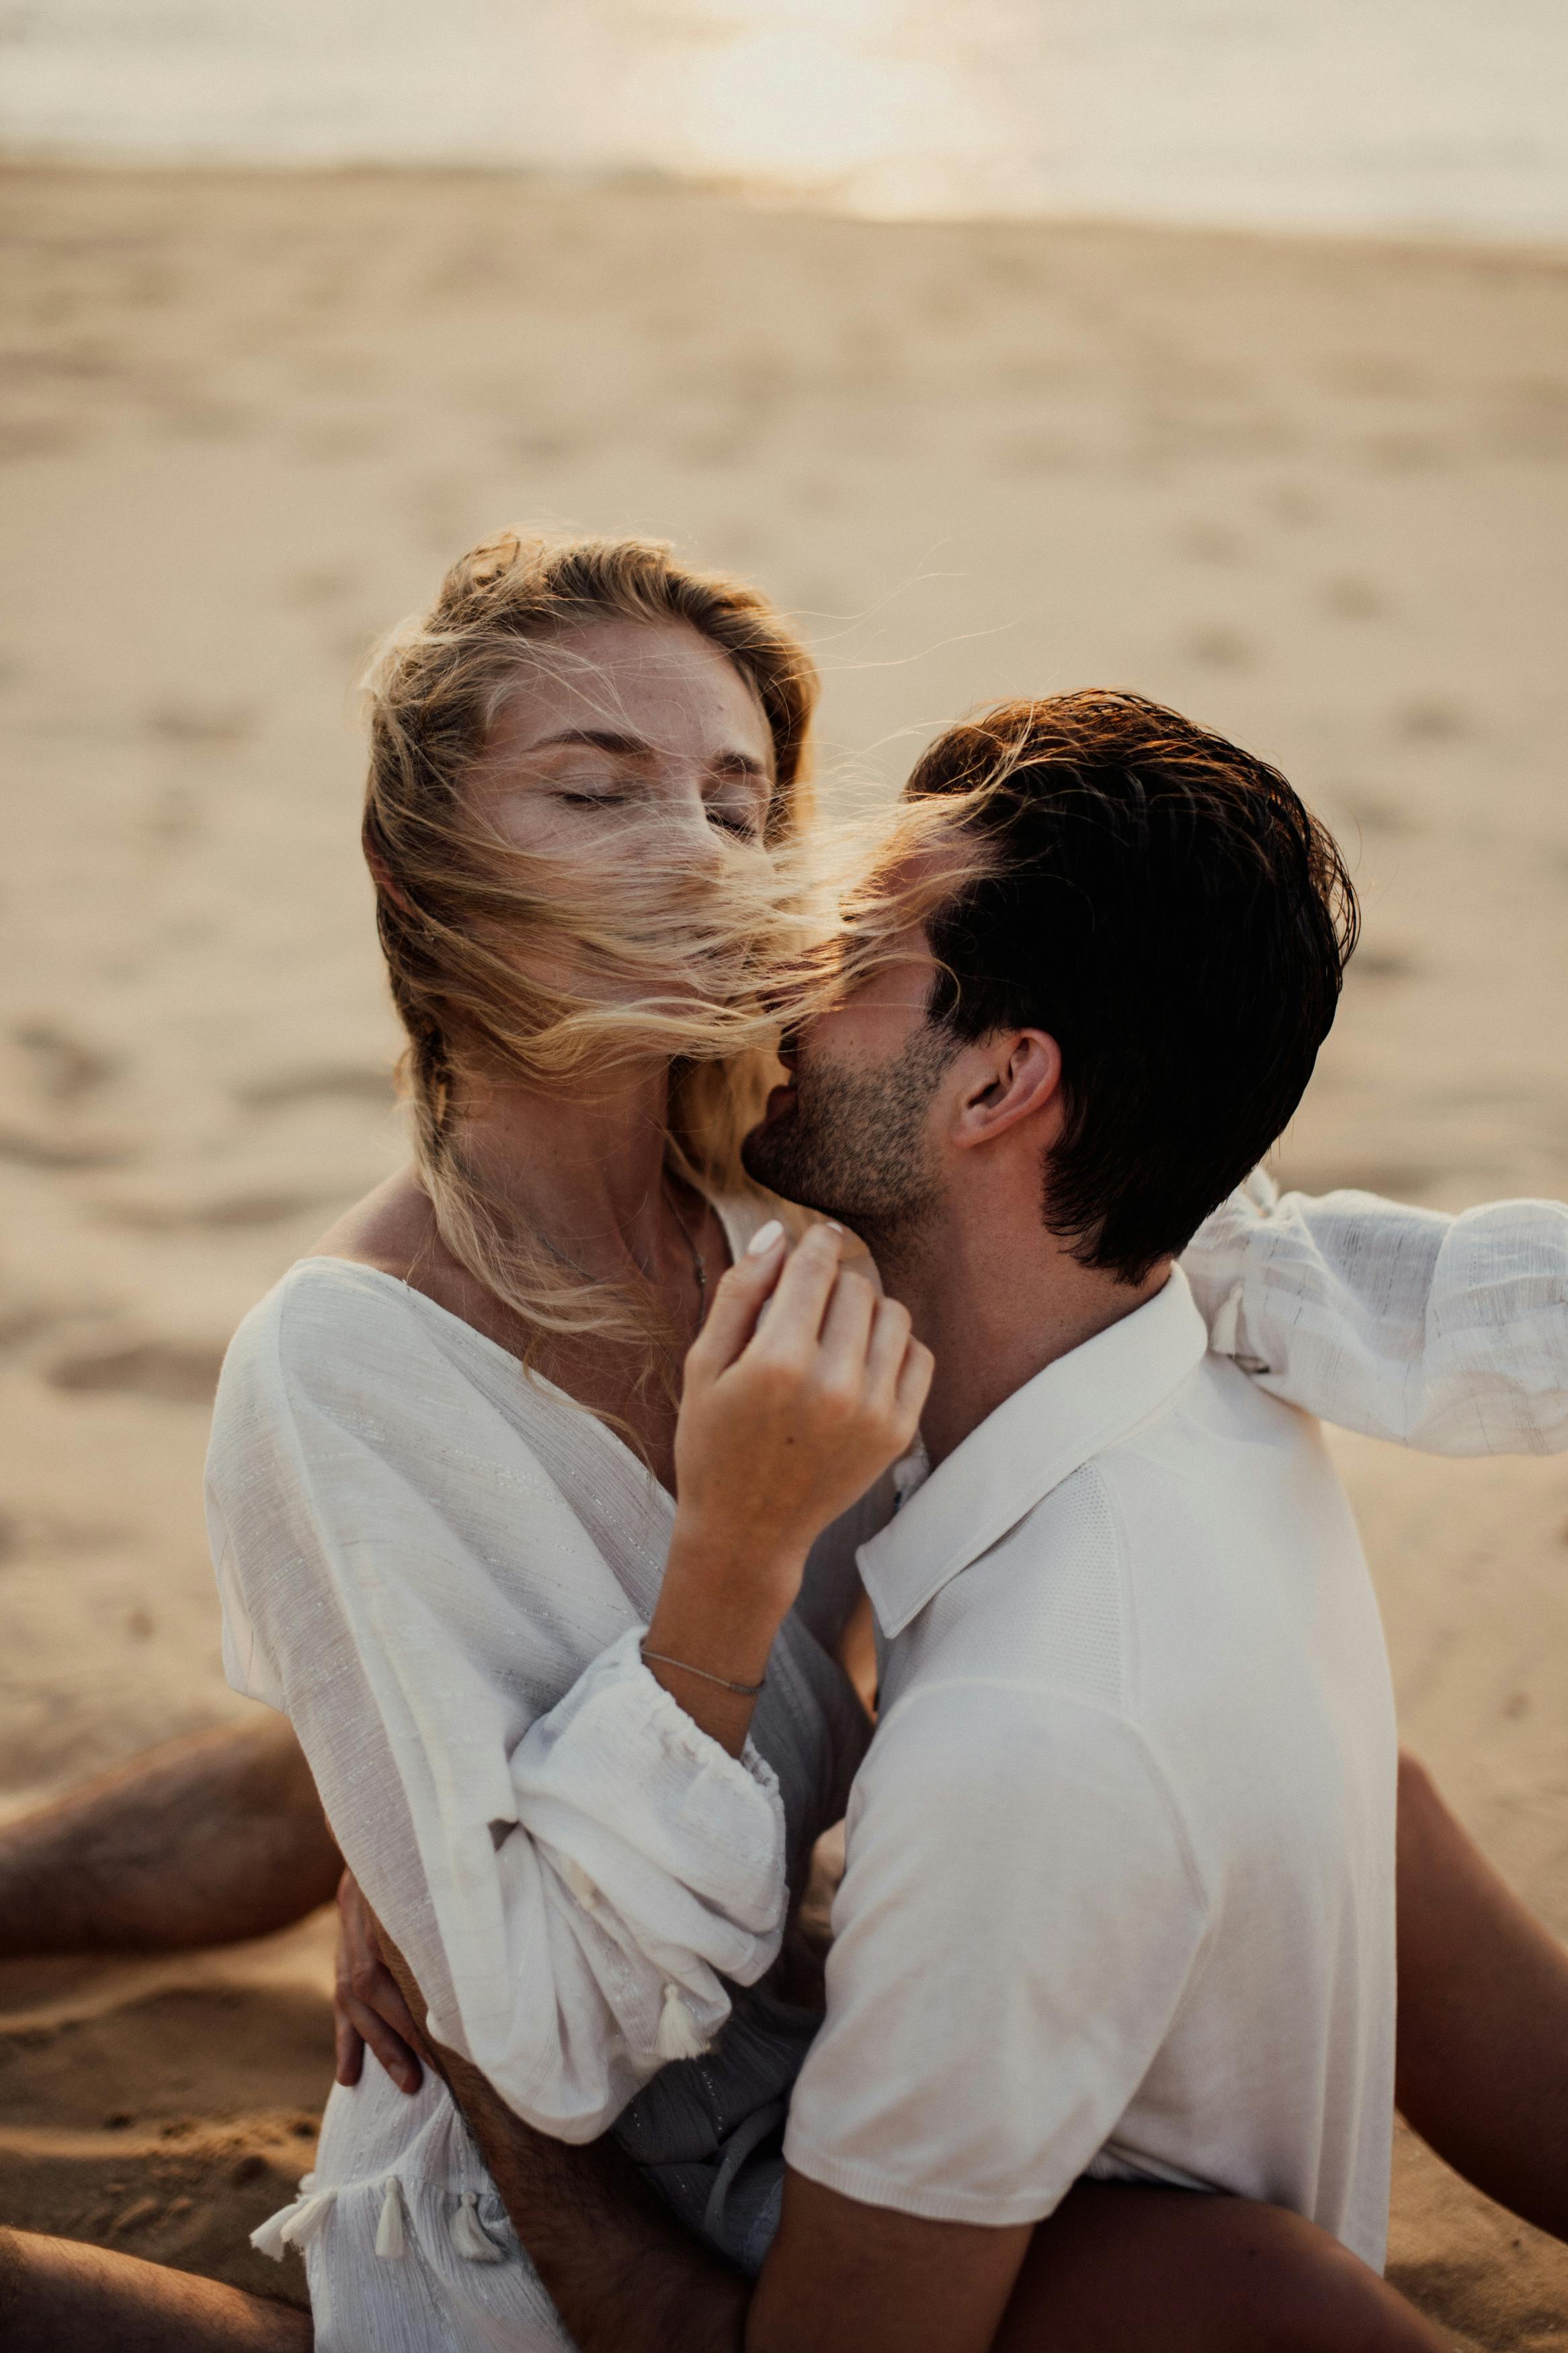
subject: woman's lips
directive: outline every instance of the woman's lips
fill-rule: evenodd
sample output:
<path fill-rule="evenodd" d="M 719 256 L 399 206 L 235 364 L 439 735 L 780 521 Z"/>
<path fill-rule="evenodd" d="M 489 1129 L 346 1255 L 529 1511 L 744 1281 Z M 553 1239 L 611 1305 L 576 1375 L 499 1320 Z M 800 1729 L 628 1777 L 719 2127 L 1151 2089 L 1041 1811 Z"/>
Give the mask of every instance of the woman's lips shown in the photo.
<path fill-rule="evenodd" d="M 796 1091 L 795 1085 L 792 1082 L 774 1087 L 769 1093 L 764 1109 L 763 1125 L 771 1124 L 793 1109 L 795 1102 Z"/>

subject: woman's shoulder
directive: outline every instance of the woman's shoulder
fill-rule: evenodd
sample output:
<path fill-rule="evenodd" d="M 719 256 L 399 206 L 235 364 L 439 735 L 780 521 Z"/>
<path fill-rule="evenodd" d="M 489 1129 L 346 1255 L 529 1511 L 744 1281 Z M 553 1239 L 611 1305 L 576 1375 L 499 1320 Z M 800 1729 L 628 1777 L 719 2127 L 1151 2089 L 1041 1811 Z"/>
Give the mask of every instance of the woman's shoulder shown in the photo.
<path fill-rule="evenodd" d="M 393 1401 L 415 1395 L 409 1377 L 416 1365 L 432 1371 L 451 1359 L 438 1343 L 432 1303 L 387 1270 L 321 1252 L 297 1261 L 239 1323 L 226 1354 L 218 1393 L 219 1415 L 242 1400 L 352 1398 L 363 1399 L 379 1394 Z"/>
<path fill-rule="evenodd" d="M 374 1364 L 384 1345 L 400 1355 L 433 1347 L 436 1336 L 427 1302 L 405 1279 L 429 1243 L 429 1203 L 410 1169 L 397 1172 L 341 1216 L 309 1252 L 294 1263 L 242 1321 L 230 1345 L 229 1366 L 257 1377 L 310 1372 L 343 1363 Z"/>

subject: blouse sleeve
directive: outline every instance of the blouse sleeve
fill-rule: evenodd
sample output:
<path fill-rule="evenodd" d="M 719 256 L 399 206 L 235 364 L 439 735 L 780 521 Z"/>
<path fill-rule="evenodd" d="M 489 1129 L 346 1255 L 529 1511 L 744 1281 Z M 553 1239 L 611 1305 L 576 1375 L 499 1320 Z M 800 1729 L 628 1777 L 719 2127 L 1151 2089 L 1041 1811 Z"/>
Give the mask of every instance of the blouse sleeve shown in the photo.
<path fill-rule="evenodd" d="M 345 1859 L 421 1982 L 435 2038 L 469 2056 L 525 2119 L 569 2142 L 595 2138 L 665 2061 L 697 2054 L 730 2012 L 722 1978 L 752 1983 L 777 1954 L 786 1913 L 784 1815 L 773 1770 L 750 1745 L 738 1761 L 704 1736 L 641 1664 L 635 1609 L 580 1522 L 512 1426 L 456 1367 L 413 1333 L 405 1303 L 336 1284 L 321 1295 L 291 1278 L 240 1327 L 220 1383 L 208 1468 L 209 1520 L 224 1608 L 226 1671 L 237 1687 L 289 1713 Z"/>
<path fill-rule="evenodd" d="M 1568 1207 L 1524 1198 L 1448 1215 L 1402 1206 L 1360 1191 L 1280 1196 L 1260 1170 L 1204 1224 L 1182 1261 L 1211 1333 L 1211 1349 L 1231 1357 L 1275 1395 L 1330 1422 L 1426 1451 L 1455 1456 L 1568 1450 Z"/>

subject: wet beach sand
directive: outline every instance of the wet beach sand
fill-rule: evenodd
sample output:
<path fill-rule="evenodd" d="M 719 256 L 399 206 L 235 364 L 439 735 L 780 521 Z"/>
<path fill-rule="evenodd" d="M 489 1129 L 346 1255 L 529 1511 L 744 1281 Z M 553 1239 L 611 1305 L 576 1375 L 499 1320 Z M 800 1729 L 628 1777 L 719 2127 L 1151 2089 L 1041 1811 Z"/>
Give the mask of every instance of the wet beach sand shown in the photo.
<path fill-rule="evenodd" d="M 37 171 L 6 174 L 0 723 L 6 776 L 0 1027 L 0 1810 L 12 1811 L 172 1732 L 231 1719 L 199 1504 L 206 1408 L 225 1341 L 244 1309 L 400 1151 L 388 1074 L 395 1048 L 354 841 L 359 766 L 352 681 L 374 632 L 426 596 L 446 559 L 498 522 L 531 518 L 664 533 L 755 575 L 803 618 L 826 671 L 824 793 L 850 799 L 894 786 L 931 728 L 988 696 L 1114 682 L 1164 697 L 1277 758 L 1351 847 L 1367 914 L 1340 1023 L 1279 1162 L 1290 1182 L 1365 1184 L 1443 1208 L 1522 1191 L 1568 1197 L 1568 818 L 1563 547 L 1568 517 L 1568 263 L 1549 255 L 1039 224 L 888 226 L 756 208 L 652 182 L 571 188 L 485 174 Z M 250 2255 L 244 2237 L 303 2170 L 330 2072 L 327 1921 L 223 1956 L 0 1968 L 0 2214 L 296 2295 L 301 2275 Z M 1568 1936 L 1568 1462 L 1432 1463 L 1352 1440 L 1338 1443 L 1384 1600 L 1405 1732 L 1490 1853 L 1556 1932 Z M 1499 2214 L 1403 2135 L 1396 2156 L 1393 2274 L 1468 2348 L 1568 2348 L 1568 2253 Z"/>

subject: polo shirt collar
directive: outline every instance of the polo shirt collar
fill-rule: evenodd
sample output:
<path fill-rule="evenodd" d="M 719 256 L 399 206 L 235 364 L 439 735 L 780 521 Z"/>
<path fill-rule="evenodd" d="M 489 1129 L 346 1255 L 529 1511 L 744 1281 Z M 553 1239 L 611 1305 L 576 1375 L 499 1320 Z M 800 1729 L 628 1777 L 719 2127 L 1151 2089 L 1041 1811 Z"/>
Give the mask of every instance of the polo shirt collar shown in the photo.
<path fill-rule="evenodd" d="M 891 1523 L 857 1552 L 862 1577 L 884 1637 L 900 1635 L 947 1582 L 992 1547 L 1049 1493 L 1096 1455 L 1121 1441 L 1167 1403 L 1202 1359 L 1207 1348 L 1207 1331 L 1181 1267 L 1174 1266 L 1163 1291 L 1141 1307 L 1048 1366 L 995 1409 L 906 1501 Z"/>

